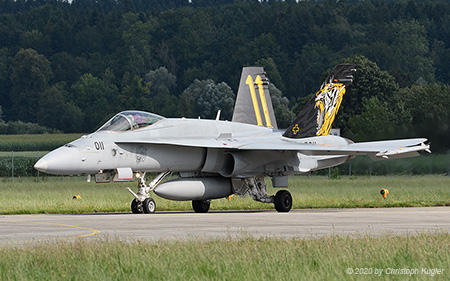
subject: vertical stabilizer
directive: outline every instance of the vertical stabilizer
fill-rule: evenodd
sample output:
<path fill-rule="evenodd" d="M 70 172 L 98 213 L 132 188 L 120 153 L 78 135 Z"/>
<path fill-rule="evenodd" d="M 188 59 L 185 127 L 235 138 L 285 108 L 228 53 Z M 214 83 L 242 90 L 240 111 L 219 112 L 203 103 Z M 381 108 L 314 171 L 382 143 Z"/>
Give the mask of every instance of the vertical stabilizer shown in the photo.
<path fill-rule="evenodd" d="M 293 124 L 287 129 L 283 135 L 284 137 L 293 138 L 300 138 L 324 135 L 328 135 L 331 129 L 331 126 L 339 109 L 343 97 L 345 93 L 345 87 L 352 82 L 353 77 L 352 74 L 355 70 L 355 64 L 338 64 L 322 84 L 320 89 L 308 102 L 297 117 Z"/>
<path fill-rule="evenodd" d="M 271 100 L 268 88 L 269 82 L 262 67 L 244 67 L 242 73 L 240 82 L 234 111 L 232 119 L 233 122 L 237 122 L 257 125 L 276 129 L 277 125 Z"/>

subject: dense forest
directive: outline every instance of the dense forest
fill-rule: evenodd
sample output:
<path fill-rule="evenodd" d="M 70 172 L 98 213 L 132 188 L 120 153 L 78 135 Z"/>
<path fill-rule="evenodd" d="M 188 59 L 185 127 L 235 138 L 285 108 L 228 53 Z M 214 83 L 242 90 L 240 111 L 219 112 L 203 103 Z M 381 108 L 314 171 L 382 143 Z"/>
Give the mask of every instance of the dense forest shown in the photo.
<path fill-rule="evenodd" d="M 137 109 L 154 112 L 167 117 L 192 117 L 213 118 L 219 108 L 223 119 L 230 119 L 242 66 L 263 66 L 268 74 L 273 102 L 280 127 L 287 127 L 306 101 L 317 89 L 327 73 L 336 63 L 349 62 L 358 64 L 355 79 L 346 93 L 335 126 L 341 128 L 343 135 L 357 141 L 421 136 L 431 139 L 433 150 L 445 152 L 450 148 L 450 1 L 394 1 L 384 0 L 362 1 L 319 1 L 159 0 L 0 0 L 0 133 L 16 132 L 14 128 L 24 128 L 28 122 L 65 132 L 91 132 L 120 110 Z"/>

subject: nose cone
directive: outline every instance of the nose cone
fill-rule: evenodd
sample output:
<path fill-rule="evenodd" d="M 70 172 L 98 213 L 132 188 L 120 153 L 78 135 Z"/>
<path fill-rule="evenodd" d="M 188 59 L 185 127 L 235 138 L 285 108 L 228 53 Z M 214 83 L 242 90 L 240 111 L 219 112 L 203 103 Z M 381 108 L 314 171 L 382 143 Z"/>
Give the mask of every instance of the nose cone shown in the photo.
<path fill-rule="evenodd" d="M 49 153 L 39 160 L 34 166 L 36 170 L 50 174 L 61 175 L 71 175 L 78 174 L 80 170 L 81 161 L 81 157 L 79 152 L 76 147 L 68 147 L 64 146 L 57 149 Z"/>
<path fill-rule="evenodd" d="M 42 159 L 38 160 L 34 166 L 35 169 L 41 172 L 46 172 L 48 167 L 48 164 L 46 160 L 45 159 Z"/>

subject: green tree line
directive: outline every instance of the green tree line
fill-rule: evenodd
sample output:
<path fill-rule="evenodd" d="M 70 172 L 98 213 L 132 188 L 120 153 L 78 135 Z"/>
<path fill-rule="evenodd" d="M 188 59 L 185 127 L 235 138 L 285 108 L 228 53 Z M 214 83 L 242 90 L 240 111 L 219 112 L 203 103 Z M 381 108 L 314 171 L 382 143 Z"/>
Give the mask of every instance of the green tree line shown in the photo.
<path fill-rule="evenodd" d="M 335 125 L 341 128 L 343 135 L 357 141 L 403 137 L 424 136 L 432 141 L 433 150 L 446 151 L 450 145 L 450 85 L 450 2 L 442 0 L 430 1 L 395 1 L 383 0 L 361 1 L 321 1 L 167 0 L 163 1 L 151 0 L 0 0 L 0 105 L 2 110 L 0 128 L 12 122 L 34 123 L 64 132 L 91 132 L 118 111 L 129 109 L 147 110 L 170 118 L 179 116 L 213 118 L 219 108 L 223 119 L 230 119 L 242 67 L 253 65 L 264 66 L 271 81 L 271 91 L 280 127 L 287 127 L 310 95 L 315 92 L 323 79 L 336 63 L 350 62 L 358 64 L 354 82 L 348 89 Z"/>

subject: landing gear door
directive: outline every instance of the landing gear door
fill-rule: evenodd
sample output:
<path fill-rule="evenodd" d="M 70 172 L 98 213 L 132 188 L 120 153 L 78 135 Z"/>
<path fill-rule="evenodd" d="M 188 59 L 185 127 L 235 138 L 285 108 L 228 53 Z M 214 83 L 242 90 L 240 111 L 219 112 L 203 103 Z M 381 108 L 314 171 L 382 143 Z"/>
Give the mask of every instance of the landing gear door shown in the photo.
<path fill-rule="evenodd" d="M 111 177 L 110 173 L 99 173 L 95 174 L 95 179 L 96 183 L 110 183 L 111 181 Z"/>
<path fill-rule="evenodd" d="M 132 168 L 117 168 L 116 173 L 113 179 L 114 182 L 131 182 L 134 180 Z"/>

